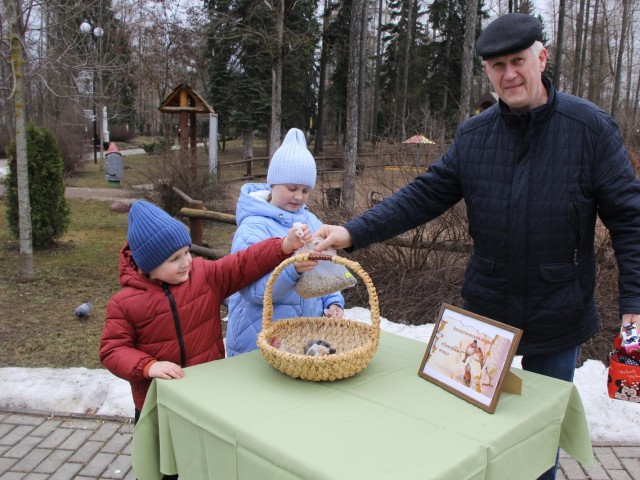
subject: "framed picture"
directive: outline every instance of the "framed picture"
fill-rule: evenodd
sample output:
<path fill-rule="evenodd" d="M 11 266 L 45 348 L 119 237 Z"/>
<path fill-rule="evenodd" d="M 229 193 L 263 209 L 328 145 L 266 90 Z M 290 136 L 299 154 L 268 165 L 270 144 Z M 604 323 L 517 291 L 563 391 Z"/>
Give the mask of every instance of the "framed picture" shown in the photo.
<path fill-rule="evenodd" d="M 521 330 L 510 326 L 447 304 L 442 304 L 433 331 L 418 374 L 424 378 L 490 413 L 495 411 L 502 389 L 518 394 L 521 387 L 520 379 L 509 371 L 514 356 L 522 334 Z"/>

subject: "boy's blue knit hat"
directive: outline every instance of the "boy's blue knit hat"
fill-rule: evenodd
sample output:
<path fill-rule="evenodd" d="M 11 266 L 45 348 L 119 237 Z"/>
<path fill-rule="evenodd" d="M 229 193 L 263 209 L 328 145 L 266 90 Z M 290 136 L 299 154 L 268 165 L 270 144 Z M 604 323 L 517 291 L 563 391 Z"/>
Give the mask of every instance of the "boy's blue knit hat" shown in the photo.
<path fill-rule="evenodd" d="M 149 273 L 159 266 L 178 250 L 186 246 L 190 246 L 192 242 L 188 231 L 185 225 L 172 217 L 160 208 L 146 201 L 135 201 L 129 211 L 127 240 L 135 263 L 144 273 Z"/>
<path fill-rule="evenodd" d="M 277 149 L 272 158 L 268 170 L 267 177 L 267 181 L 270 185 L 283 184 L 293 184 L 304 185 L 314 189 L 317 174 L 315 161 L 311 153 L 308 149 L 304 133 L 300 129 L 292 128 L 288 132 L 283 141 L 282 145 Z"/>

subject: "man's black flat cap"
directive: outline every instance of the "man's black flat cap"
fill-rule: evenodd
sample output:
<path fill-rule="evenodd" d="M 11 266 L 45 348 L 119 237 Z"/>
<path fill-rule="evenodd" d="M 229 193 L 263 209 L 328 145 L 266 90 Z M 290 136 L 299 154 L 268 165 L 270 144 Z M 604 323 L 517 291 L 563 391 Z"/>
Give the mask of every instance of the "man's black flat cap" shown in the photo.
<path fill-rule="evenodd" d="M 531 47 L 536 40 L 542 41 L 542 24 L 538 19 L 528 14 L 514 13 L 510 13 L 499 17 L 487 26 L 476 41 L 476 53 L 481 56 L 483 60 L 504 55 L 515 53 Z"/>

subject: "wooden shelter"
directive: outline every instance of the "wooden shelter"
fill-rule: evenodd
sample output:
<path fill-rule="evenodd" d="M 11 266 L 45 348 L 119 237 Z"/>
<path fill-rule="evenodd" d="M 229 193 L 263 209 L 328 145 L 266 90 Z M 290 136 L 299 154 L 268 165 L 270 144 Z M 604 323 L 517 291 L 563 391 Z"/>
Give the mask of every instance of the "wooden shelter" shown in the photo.
<path fill-rule="evenodd" d="M 196 114 L 215 114 L 213 108 L 196 92 L 189 86 L 183 83 L 179 83 L 160 105 L 158 109 L 163 113 L 180 115 L 179 120 L 179 135 L 180 157 L 181 164 L 186 167 L 190 158 L 193 179 L 197 174 L 197 129 Z"/>
<path fill-rule="evenodd" d="M 498 100 L 498 95 L 494 92 L 486 91 L 474 106 L 475 114 L 478 114 L 495 104 Z"/>

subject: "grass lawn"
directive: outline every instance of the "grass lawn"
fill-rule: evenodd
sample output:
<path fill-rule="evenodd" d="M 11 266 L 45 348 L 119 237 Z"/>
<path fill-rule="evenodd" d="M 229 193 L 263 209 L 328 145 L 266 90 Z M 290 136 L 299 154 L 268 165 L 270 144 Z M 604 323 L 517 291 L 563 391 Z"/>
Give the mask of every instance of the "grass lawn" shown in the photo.
<path fill-rule="evenodd" d="M 119 288 L 118 273 L 118 252 L 126 241 L 127 214 L 111 212 L 109 201 L 88 200 L 68 198 L 71 211 L 71 222 L 68 231 L 52 248 L 35 250 L 33 256 L 35 279 L 32 283 L 16 283 L 16 277 L 19 254 L 19 241 L 10 235 L 6 217 L 6 201 L 0 198 L 0 325 L 0 335 L 3 347 L 0 351 L 0 366 L 69 368 L 74 367 L 99 368 L 98 347 L 108 301 Z M 121 188 L 128 189 L 134 185 L 147 184 L 158 157 L 142 154 L 124 156 L 125 172 Z M 105 164 L 98 159 L 98 163 L 87 161 L 78 166 L 73 175 L 64 179 L 67 187 L 106 188 Z M 205 226 L 204 241 L 212 248 L 229 251 L 235 226 L 210 223 Z M 93 315 L 80 321 L 74 314 L 76 306 L 88 301 L 93 303 Z"/>
<path fill-rule="evenodd" d="M 35 281 L 21 284 L 15 281 L 19 254 L 19 243 L 9 233 L 6 218 L 6 206 L 4 200 L 0 202 L 0 308 L 0 336 L 4 345 L 0 352 L 0 367 L 14 366 L 25 367 L 99 367 L 98 346 L 108 299 L 119 287 L 117 272 L 118 252 L 126 238 L 127 215 L 110 211 L 108 202 L 74 199 L 69 201 L 71 209 L 71 226 L 55 247 L 35 251 L 33 256 Z M 93 302 L 93 314 L 85 320 L 79 320 L 74 313 L 76 306 L 88 301 Z"/>

